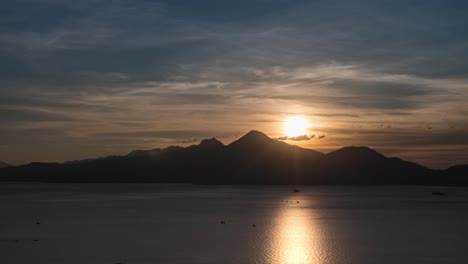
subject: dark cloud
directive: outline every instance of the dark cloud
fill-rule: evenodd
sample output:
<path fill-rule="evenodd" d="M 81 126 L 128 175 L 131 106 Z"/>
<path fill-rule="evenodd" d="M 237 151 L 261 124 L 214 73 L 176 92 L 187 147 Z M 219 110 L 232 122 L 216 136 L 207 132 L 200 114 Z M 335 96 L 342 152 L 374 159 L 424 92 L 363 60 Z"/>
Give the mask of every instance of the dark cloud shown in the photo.
<path fill-rule="evenodd" d="M 169 10 L 173 11 L 175 16 L 180 18 L 213 23 L 253 23 L 256 21 L 260 21 L 273 18 L 282 15 L 290 9 L 296 8 L 301 6 L 307 1 L 301 0 L 291 0 L 287 1 L 283 0 L 239 0 L 235 2 L 211 0 L 203 0 L 195 2 L 189 2 L 181 0 L 172 0 L 167 2 Z"/>
<path fill-rule="evenodd" d="M 200 94 L 188 93 L 184 94 L 174 93 L 162 93 L 164 94 L 159 93 L 155 94 L 156 93 L 148 93 L 149 96 L 152 96 L 152 100 L 154 104 L 159 104 L 157 105 L 166 104 L 182 104 L 180 105 L 187 104 L 224 104 L 229 102 L 230 98 L 227 96 L 222 95 L 204 94 Z"/>
<path fill-rule="evenodd" d="M 187 140 L 182 140 L 178 142 L 185 144 L 188 143 L 194 143 L 200 141 L 199 139 L 189 139 Z"/>
<path fill-rule="evenodd" d="M 25 123 L 45 121 L 55 122 L 58 121 L 73 121 L 77 120 L 77 119 L 61 115 L 60 113 L 47 112 L 31 110 L 19 109 L 0 109 L 0 122 L 4 125 L 14 123 Z"/>
<path fill-rule="evenodd" d="M 105 1 L 85 0 L 77 4 L 55 1 L 16 1 L 5 4 L 1 12 L 2 32 L 0 39 L 2 62 L 10 66 L 0 69 L 11 69 L 12 65 L 17 65 L 17 73 L 43 81 L 60 78 L 77 81 L 84 81 L 74 73 L 91 71 L 99 73 L 120 72 L 141 80 L 161 80 L 176 75 L 202 78 L 207 68 L 218 67 L 218 71 L 240 71 L 246 67 L 262 68 L 273 65 L 296 66 L 328 63 L 332 61 L 339 61 L 345 64 L 362 64 L 389 72 L 414 74 L 428 76 L 466 76 L 468 66 L 465 60 L 467 38 L 465 32 L 467 22 L 462 11 L 467 5 L 453 0 L 442 5 L 431 2 L 422 6 L 416 2 L 396 1 L 362 1 L 358 3 L 263 0 L 249 1 L 199 1 L 195 4 L 184 1 L 160 1 L 156 2 L 140 1 Z M 185 70 L 188 65 L 192 65 L 189 73 Z"/>
<path fill-rule="evenodd" d="M 395 82 L 385 82 L 377 80 L 360 81 L 356 80 L 335 80 L 331 86 L 334 89 L 340 90 L 341 92 L 351 94 L 358 96 L 371 96 L 387 98 L 392 99 L 397 98 L 401 98 L 417 96 L 426 96 L 432 94 L 437 93 L 437 91 L 428 87 L 420 85 L 400 83 L 397 79 Z"/>

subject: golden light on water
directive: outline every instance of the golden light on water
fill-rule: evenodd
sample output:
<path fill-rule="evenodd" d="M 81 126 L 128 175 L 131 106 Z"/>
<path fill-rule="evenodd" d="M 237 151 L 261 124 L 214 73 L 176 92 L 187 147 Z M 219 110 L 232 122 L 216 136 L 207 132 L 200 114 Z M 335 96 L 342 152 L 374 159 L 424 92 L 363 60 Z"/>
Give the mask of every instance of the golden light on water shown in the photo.
<path fill-rule="evenodd" d="M 307 134 L 308 123 L 307 122 L 305 118 L 298 116 L 292 116 L 294 117 L 290 117 L 285 121 L 284 126 L 284 131 L 288 137 L 294 137 Z"/>
<path fill-rule="evenodd" d="M 324 263 L 324 257 L 323 253 L 327 251 L 323 247 L 318 225 L 313 222 L 313 219 L 307 210 L 298 206 L 296 208 L 296 200 L 290 205 L 288 205 L 280 210 L 278 220 L 276 224 L 275 231 L 276 236 L 271 246 L 272 255 L 273 259 L 272 264 L 320 264 Z"/>
<path fill-rule="evenodd" d="M 310 258 L 309 260 L 311 254 L 309 246 L 313 243 L 308 235 L 307 224 L 301 217 L 296 214 L 294 215 L 290 215 L 282 220 L 282 227 L 283 225 L 282 234 L 282 248 L 281 250 L 283 259 L 282 263 L 300 264 L 301 263 L 310 263 Z"/>

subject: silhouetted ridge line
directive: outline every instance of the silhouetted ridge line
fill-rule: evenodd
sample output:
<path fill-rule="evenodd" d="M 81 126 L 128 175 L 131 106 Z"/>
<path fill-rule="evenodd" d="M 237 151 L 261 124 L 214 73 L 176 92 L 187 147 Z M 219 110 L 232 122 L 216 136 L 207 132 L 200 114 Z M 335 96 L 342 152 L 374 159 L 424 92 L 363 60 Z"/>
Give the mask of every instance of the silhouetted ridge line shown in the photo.
<path fill-rule="evenodd" d="M 336 156 L 349 157 L 358 154 L 361 156 L 376 158 L 384 158 L 386 157 L 382 154 L 368 147 L 359 146 L 361 147 L 353 146 L 347 146 L 349 147 L 344 147 L 335 151 L 329 153 L 325 155 L 329 156 L 333 156 L 338 157 Z"/>
<path fill-rule="evenodd" d="M 200 147 L 209 148 L 220 148 L 224 147 L 224 144 L 215 138 L 210 138 L 212 139 L 205 139 L 201 141 L 199 145 Z"/>
<path fill-rule="evenodd" d="M 326 154 L 310 149 L 306 149 L 273 139 L 261 132 L 253 130 L 230 144 L 226 145 L 214 138 L 202 140 L 200 144 L 187 147 L 171 146 L 163 149 L 143 150 L 135 150 L 124 156 L 115 156 L 62 163 L 33 163 L 16 167 L 0 168 L 0 180 L 21 181 L 66 182 L 142 182 L 165 183 L 227 184 L 284 184 L 296 186 L 300 184 L 363 185 L 468 185 L 468 165 L 458 165 L 445 170 L 432 170 L 412 162 L 405 161 L 398 158 L 389 158 L 368 147 L 345 147 Z"/>
<path fill-rule="evenodd" d="M 271 143 L 272 139 L 270 138 L 265 134 L 259 131 L 253 130 L 252 130 L 237 140 L 228 145 L 229 146 L 233 146 L 243 144 L 264 144 Z"/>

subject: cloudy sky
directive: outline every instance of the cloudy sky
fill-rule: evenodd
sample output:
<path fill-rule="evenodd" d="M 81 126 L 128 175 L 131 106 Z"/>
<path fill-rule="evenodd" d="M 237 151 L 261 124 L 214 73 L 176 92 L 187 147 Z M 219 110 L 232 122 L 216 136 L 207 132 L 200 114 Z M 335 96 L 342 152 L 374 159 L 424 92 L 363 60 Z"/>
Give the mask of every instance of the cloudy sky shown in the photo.
<path fill-rule="evenodd" d="M 285 137 L 283 124 L 290 116 L 301 116 L 307 119 L 309 140 L 296 140 L 287 142 L 326 152 L 348 145 L 367 145 L 389 156 L 398 156 L 434 168 L 442 168 L 459 163 L 468 163 L 468 4 L 464 1 L 423 1 L 401 0 L 384 1 L 220 0 L 115 1 L 93 0 L 72 1 L 56 0 L 17 0 L 4 3 L 0 9 L 0 160 L 14 164 L 36 161 L 60 161 L 126 153 L 134 149 L 149 149 L 171 145 L 191 145 L 204 138 L 217 137 L 226 144 L 252 129 L 260 130 L 274 138 Z"/>

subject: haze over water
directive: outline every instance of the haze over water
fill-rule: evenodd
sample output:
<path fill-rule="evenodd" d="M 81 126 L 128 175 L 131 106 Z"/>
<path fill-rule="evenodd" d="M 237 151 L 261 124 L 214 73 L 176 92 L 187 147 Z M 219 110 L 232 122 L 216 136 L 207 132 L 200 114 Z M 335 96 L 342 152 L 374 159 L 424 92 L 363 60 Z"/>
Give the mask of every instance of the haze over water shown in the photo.
<path fill-rule="evenodd" d="M 301 193 L 293 193 L 291 187 L 257 186 L 212 187 L 184 185 L 70 185 L 9 183 L 0 186 L 0 263 L 10 264 L 35 263 L 97 263 L 126 263 L 130 264 L 169 263 L 293 263 L 297 264 L 308 263 L 318 264 L 329 263 L 466 263 L 468 259 L 465 248 L 468 235 L 468 188 L 428 187 L 301 187 Z M 447 196 L 440 197 L 431 195 L 434 188 L 447 192 Z"/>

